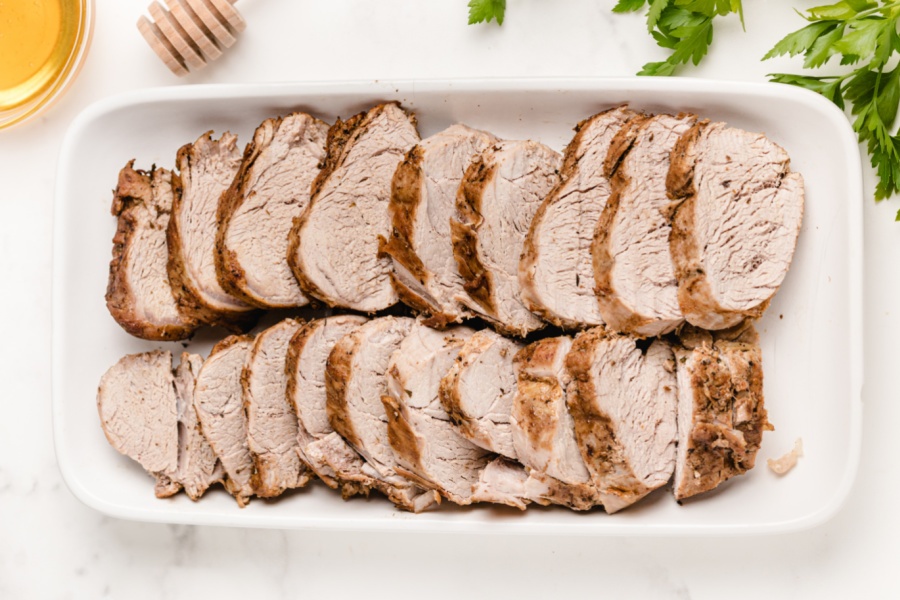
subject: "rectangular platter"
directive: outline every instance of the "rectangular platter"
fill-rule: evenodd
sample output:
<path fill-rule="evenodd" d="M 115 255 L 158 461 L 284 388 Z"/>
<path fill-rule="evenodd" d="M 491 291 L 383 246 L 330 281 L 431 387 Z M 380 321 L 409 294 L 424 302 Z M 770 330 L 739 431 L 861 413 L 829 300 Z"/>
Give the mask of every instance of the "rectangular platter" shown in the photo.
<path fill-rule="evenodd" d="M 857 469 L 861 430 L 862 347 L 862 188 L 859 149 L 845 116 L 825 98 L 785 85 L 656 78 L 588 79 L 458 80 L 173 87 L 135 92 L 98 102 L 84 111 L 71 126 L 60 156 L 54 221 L 52 401 L 56 453 L 62 474 L 73 493 L 86 504 L 113 517 L 152 522 L 274 528 L 527 534 L 630 535 L 719 535 L 779 533 L 807 528 L 821 523 L 836 513 L 851 488 Z M 755 469 L 697 500 L 678 505 L 667 491 L 659 491 L 628 510 L 610 517 L 599 510 L 579 514 L 560 508 L 529 508 L 527 512 L 486 506 L 459 508 L 444 505 L 439 510 L 416 515 L 397 511 L 381 496 L 345 502 L 322 485 L 312 485 L 275 501 L 255 500 L 243 510 L 219 487 L 195 504 L 182 494 L 165 501 L 154 498 L 152 481 L 137 465 L 109 447 L 98 421 L 95 396 L 100 375 L 125 354 L 165 347 L 179 354 L 185 345 L 145 342 L 125 334 L 107 313 L 104 299 L 115 219 L 108 213 L 118 171 L 133 157 L 137 168 L 172 167 L 177 149 L 207 130 L 233 130 L 244 144 L 262 119 L 300 109 L 332 122 L 386 100 L 397 100 L 416 113 L 423 138 L 459 121 L 509 139 L 534 138 L 562 151 L 578 121 L 603 109 L 625 102 L 647 111 L 689 112 L 767 135 L 790 152 L 793 167 L 806 180 L 806 212 L 793 267 L 759 327 L 764 360 L 766 404 L 776 430 L 765 435 Z M 803 438 L 805 456 L 791 473 L 780 478 L 766 468 L 765 459 L 788 451 L 797 437 Z M 185 346 L 205 356 L 223 330 L 203 332 Z"/>

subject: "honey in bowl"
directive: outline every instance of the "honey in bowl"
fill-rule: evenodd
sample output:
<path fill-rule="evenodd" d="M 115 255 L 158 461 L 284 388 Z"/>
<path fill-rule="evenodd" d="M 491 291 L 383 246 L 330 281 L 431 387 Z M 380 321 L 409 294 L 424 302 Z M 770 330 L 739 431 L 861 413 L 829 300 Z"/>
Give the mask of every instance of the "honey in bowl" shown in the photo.
<path fill-rule="evenodd" d="M 62 93 L 79 69 L 89 42 L 92 17 L 90 0 L 0 0 L 0 128 L 22 120 L 47 106 Z"/>

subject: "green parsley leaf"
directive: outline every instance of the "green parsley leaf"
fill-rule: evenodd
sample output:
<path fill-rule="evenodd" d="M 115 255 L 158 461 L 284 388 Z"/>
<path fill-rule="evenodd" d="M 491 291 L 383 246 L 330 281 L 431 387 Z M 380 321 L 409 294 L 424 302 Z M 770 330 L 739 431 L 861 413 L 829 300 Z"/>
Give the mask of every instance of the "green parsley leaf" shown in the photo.
<path fill-rule="evenodd" d="M 708 52 L 713 39 L 713 22 L 715 18 L 733 13 L 738 13 L 743 24 L 742 0 L 619 0 L 614 8 L 614 12 L 635 12 L 647 6 L 646 20 L 648 30 L 658 45 L 672 52 L 665 61 L 647 63 L 637 75 L 662 76 L 673 75 L 680 65 L 691 63 L 697 65 Z"/>
<path fill-rule="evenodd" d="M 502 25 L 504 20 L 506 5 L 506 0 L 469 0 L 468 4 L 469 12 L 469 25 L 483 22 L 487 23 L 495 19 L 498 25 Z"/>
<path fill-rule="evenodd" d="M 617 13 L 635 12 L 641 9 L 647 1 L 645 0 L 619 0 L 615 7 L 612 10 Z"/>
<path fill-rule="evenodd" d="M 764 56 L 763 60 L 782 55 L 803 55 L 805 68 L 820 68 L 834 56 L 840 56 L 840 65 L 861 65 L 848 73 L 817 77 L 791 74 L 771 74 L 770 81 L 803 87 L 823 95 L 843 110 L 847 104 L 853 117 L 852 125 L 860 143 L 865 145 L 878 178 L 875 195 L 878 201 L 900 192 L 900 136 L 893 134 L 900 104 L 900 66 L 888 70 L 887 65 L 900 50 L 900 35 L 897 30 L 900 19 L 900 1 L 844 0 L 833 4 L 812 8 L 802 15 L 810 24 L 782 39 Z M 900 222 L 900 210 L 896 218 Z"/>

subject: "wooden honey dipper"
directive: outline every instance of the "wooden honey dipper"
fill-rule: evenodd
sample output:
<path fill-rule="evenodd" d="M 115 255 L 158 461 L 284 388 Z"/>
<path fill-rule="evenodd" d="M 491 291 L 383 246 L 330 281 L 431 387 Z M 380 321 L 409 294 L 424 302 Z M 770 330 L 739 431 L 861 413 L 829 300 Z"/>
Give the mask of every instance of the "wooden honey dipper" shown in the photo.
<path fill-rule="evenodd" d="M 147 42 L 173 73 L 179 76 L 198 70 L 220 57 L 225 49 L 233 45 L 237 34 L 245 29 L 247 23 L 232 4 L 238 0 L 165 0 L 168 10 L 155 0 L 149 7 L 150 19 L 143 15 L 138 20 L 137 27 Z"/>

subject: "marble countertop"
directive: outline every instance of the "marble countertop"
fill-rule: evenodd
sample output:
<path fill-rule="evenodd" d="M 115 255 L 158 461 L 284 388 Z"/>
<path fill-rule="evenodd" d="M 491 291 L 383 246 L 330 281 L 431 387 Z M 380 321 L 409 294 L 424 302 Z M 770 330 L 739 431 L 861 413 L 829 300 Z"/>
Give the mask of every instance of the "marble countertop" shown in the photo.
<path fill-rule="evenodd" d="M 432 597 L 585 595 L 666 598 L 888 597 L 900 592 L 894 568 L 900 552 L 900 512 L 894 506 L 900 487 L 895 465 L 894 424 L 900 421 L 900 404 L 896 399 L 896 353 L 891 342 L 900 332 L 900 312 L 892 307 L 900 291 L 900 224 L 893 222 L 900 200 L 871 201 L 875 180 L 870 168 L 865 168 L 865 367 L 863 448 L 858 478 L 845 507 L 830 522 L 806 532 L 766 537 L 697 539 L 509 537 L 250 530 L 140 524 L 108 518 L 82 505 L 67 489 L 58 471 L 52 440 L 49 365 L 50 346 L 51 224 L 56 159 L 66 127 L 85 105 L 112 94 L 154 86 L 308 80 L 395 79 L 518 76 L 625 76 L 663 56 L 646 33 L 642 17 L 611 15 L 612 0 L 510 0 L 505 26 L 466 27 L 466 0 L 293 0 L 289 2 L 242 1 L 239 6 L 249 27 L 226 57 L 199 74 L 178 80 L 152 55 L 133 25 L 147 0 L 96 0 L 97 16 L 93 46 L 85 68 L 69 94 L 44 117 L 0 134 L 0 310 L 8 318 L 6 342 L 0 350 L 0 397 L 4 410 L 0 429 L 0 598 L 71 598 L 290 597 L 321 594 L 396 596 L 399 589 Z M 797 69 L 797 62 L 758 60 L 784 34 L 803 24 L 792 10 L 820 3 L 807 0 L 747 0 L 745 34 L 735 18 L 717 26 L 714 50 L 702 66 L 684 73 L 712 79 L 763 81 L 767 72 Z"/>

